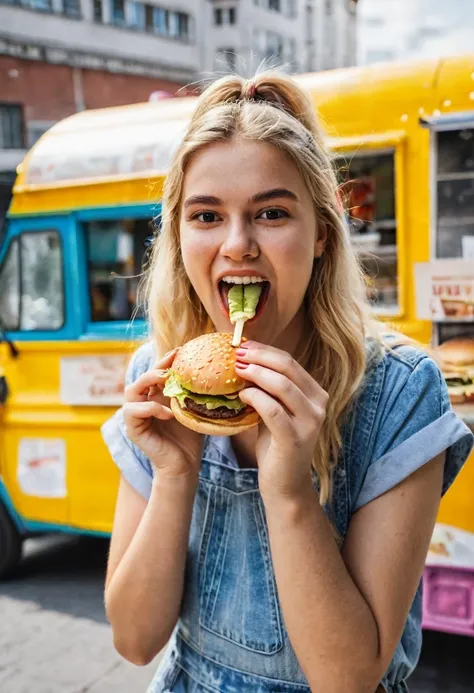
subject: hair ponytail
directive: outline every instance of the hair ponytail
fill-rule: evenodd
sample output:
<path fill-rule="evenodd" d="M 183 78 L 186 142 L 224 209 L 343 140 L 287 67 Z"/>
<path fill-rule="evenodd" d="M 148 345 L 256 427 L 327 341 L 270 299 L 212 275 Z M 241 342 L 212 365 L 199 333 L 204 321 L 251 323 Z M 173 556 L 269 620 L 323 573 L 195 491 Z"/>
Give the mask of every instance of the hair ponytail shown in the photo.
<path fill-rule="evenodd" d="M 192 123 L 200 121 L 211 109 L 227 104 L 241 104 L 247 102 L 271 105 L 283 111 L 297 120 L 311 133 L 318 143 L 322 144 L 322 135 L 318 123 L 313 105 L 307 93 L 292 80 L 285 76 L 275 72 L 266 72 L 251 79 L 246 80 L 238 76 L 232 75 L 218 80 L 210 85 L 199 98 L 197 106 L 192 118 Z"/>

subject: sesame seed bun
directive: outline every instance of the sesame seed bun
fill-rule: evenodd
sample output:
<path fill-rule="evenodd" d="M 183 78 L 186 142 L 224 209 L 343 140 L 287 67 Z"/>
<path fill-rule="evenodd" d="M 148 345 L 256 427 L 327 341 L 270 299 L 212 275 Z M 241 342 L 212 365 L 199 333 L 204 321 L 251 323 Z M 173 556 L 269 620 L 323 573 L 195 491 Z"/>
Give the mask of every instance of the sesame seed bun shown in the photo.
<path fill-rule="evenodd" d="M 238 392 L 245 387 L 245 381 L 235 373 L 236 350 L 231 344 L 233 335 L 229 333 L 212 333 L 203 335 L 187 343 L 181 347 L 173 363 L 172 368 L 182 385 L 187 389 L 197 394 L 216 395 L 226 395 Z"/>
<path fill-rule="evenodd" d="M 212 333 L 203 335 L 187 343 L 181 347 L 172 365 L 172 369 L 176 377 L 185 389 L 198 395 L 221 396 L 237 395 L 246 385 L 246 381 L 235 372 L 236 350 L 231 344 L 233 335 L 229 333 Z M 201 434 L 219 436 L 231 436 L 250 429 L 259 424 L 261 419 L 257 412 L 249 406 L 239 415 L 228 418 L 218 419 L 213 417 L 207 418 L 188 408 L 182 407 L 177 398 L 171 398 L 170 406 L 177 420 L 183 425 Z"/>

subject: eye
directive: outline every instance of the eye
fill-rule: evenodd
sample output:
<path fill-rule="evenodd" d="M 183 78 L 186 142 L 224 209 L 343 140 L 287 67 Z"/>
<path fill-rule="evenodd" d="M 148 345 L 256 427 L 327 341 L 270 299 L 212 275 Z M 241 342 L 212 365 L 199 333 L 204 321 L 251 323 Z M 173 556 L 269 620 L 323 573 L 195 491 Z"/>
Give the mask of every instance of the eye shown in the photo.
<path fill-rule="evenodd" d="M 210 224 L 214 223 L 219 220 L 217 213 L 210 211 L 203 211 L 205 212 L 200 212 L 194 215 L 192 218 L 204 224 Z"/>
<path fill-rule="evenodd" d="M 274 221 L 286 218 L 290 215 L 286 211 L 279 209 L 267 209 L 260 213 L 258 217 L 268 221 Z"/>

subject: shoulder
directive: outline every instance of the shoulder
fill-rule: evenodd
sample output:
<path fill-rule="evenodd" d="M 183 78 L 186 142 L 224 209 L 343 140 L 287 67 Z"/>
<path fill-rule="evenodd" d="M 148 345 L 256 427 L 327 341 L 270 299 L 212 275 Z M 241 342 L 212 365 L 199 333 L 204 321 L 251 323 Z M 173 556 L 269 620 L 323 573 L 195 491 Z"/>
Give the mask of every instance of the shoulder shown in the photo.
<path fill-rule="evenodd" d="M 377 404 L 376 408 L 380 410 L 388 406 L 392 408 L 399 396 L 403 393 L 405 398 L 416 399 L 428 394 L 435 395 L 440 415 L 448 402 L 446 386 L 438 364 L 421 348 L 407 344 L 391 345 L 389 340 L 386 346 L 379 349 L 378 359 L 368 357 L 366 373 L 361 388 L 361 396 L 364 400 L 364 394 L 370 394 L 370 399 L 373 408 Z"/>
<path fill-rule="evenodd" d="M 133 382 L 144 373 L 151 369 L 155 363 L 156 355 L 156 344 L 151 340 L 146 342 L 136 349 L 132 355 L 128 365 L 126 379 L 126 384 L 128 385 Z"/>

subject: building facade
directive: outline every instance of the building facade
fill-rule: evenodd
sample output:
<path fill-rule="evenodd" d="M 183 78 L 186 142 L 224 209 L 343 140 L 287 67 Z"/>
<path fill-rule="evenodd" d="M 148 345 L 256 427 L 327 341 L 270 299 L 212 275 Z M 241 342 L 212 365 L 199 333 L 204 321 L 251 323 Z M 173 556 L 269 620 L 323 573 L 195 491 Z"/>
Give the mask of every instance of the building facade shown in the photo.
<path fill-rule="evenodd" d="M 246 74 L 252 74 L 263 65 L 281 66 L 291 72 L 308 72 L 356 64 L 356 14 L 357 0 L 211 0 L 207 4 L 205 55 L 205 69 L 212 73 L 233 70 Z"/>
<path fill-rule="evenodd" d="M 176 93 L 191 84 L 198 85 L 213 75 L 233 71 L 251 74 L 261 65 L 285 67 L 290 72 L 312 71 L 353 64 L 355 60 L 356 8 L 357 0 L 0 0 L 0 221 L 8 204 L 16 167 L 28 149 L 55 122 L 83 109 L 122 105 Z"/>

